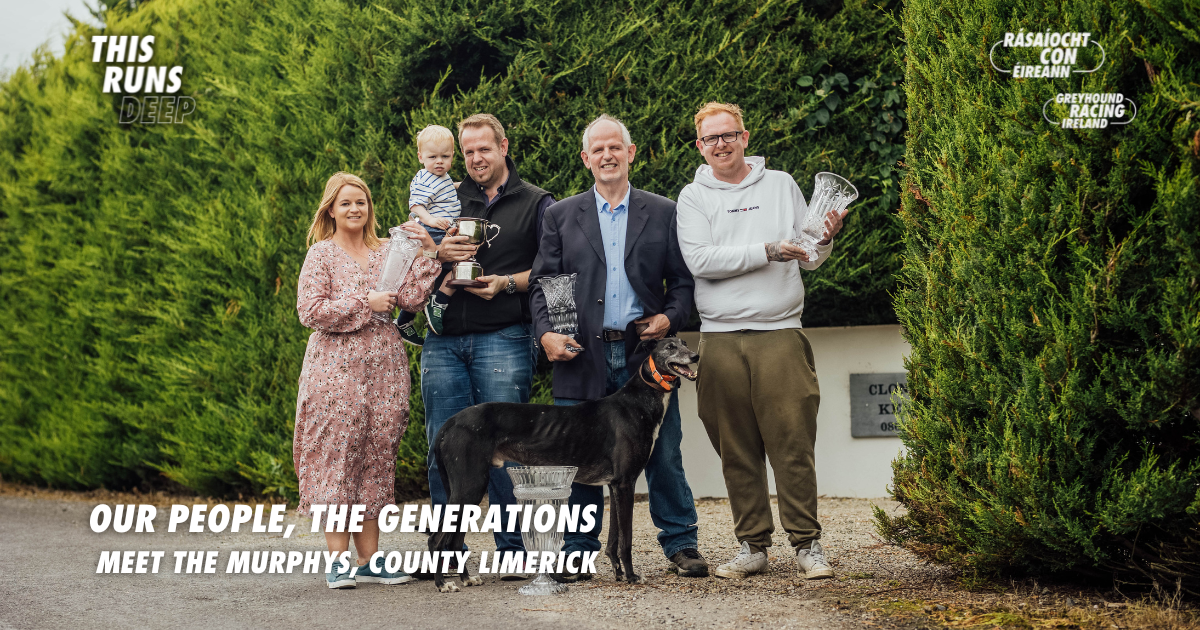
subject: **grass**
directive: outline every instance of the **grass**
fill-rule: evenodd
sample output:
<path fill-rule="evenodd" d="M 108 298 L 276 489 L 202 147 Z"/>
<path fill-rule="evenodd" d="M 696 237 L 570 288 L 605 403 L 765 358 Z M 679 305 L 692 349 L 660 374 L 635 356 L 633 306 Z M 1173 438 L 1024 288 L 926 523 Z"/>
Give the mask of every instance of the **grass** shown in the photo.
<path fill-rule="evenodd" d="M 1051 629 L 1058 628 L 1140 630 L 1179 630 L 1200 628 L 1200 613 L 1177 597 L 1159 593 L 1155 599 L 1148 595 L 1138 600 L 1108 601 L 1117 598 L 1113 595 L 1075 591 L 1069 593 L 1061 588 L 1056 592 L 1041 588 L 1035 580 L 1025 584 L 1014 583 L 998 597 L 994 594 L 999 585 L 994 584 L 979 590 L 948 594 L 945 599 L 893 599 L 867 598 L 853 602 L 853 607 L 886 615 L 895 619 L 947 628 L 973 630 L 987 628 Z"/>
<path fill-rule="evenodd" d="M 871 572 L 851 572 L 842 576 L 838 581 L 871 579 L 875 577 L 875 574 Z"/>

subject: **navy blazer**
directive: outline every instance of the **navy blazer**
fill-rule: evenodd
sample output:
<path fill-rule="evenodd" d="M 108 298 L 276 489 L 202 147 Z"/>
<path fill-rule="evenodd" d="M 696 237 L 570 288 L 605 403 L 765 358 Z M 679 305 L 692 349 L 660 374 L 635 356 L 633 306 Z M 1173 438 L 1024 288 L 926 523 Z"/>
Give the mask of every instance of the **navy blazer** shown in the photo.
<path fill-rule="evenodd" d="M 605 396 L 606 368 L 602 337 L 607 265 L 594 190 L 589 190 L 553 204 L 545 212 L 539 249 L 531 271 L 529 296 L 535 339 L 540 343 L 542 334 L 552 332 L 545 297 L 536 280 L 541 277 L 578 273 L 575 289 L 580 331 L 575 340 L 585 350 L 570 361 L 554 362 L 553 395 L 560 398 L 597 399 Z M 663 313 L 671 322 L 670 334 L 677 333 L 689 318 L 693 302 L 694 280 L 681 254 L 677 234 L 675 201 L 633 187 L 630 192 L 624 262 L 627 277 L 644 310 L 642 317 Z M 632 321 L 626 332 L 626 357 L 631 375 L 648 354 L 644 351 L 636 352 L 638 342 Z"/>

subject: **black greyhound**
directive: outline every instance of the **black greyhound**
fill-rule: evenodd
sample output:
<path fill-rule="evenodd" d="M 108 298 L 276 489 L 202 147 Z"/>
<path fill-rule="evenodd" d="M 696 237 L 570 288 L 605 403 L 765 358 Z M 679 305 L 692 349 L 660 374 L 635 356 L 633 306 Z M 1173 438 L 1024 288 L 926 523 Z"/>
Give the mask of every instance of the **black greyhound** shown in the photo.
<path fill-rule="evenodd" d="M 576 482 L 592 485 L 610 485 L 611 523 L 606 551 L 619 582 L 624 574 L 629 583 L 642 583 L 642 578 L 634 573 L 631 554 L 634 484 L 650 458 L 677 376 L 695 381 L 697 374 L 689 366 L 698 362 L 698 355 L 687 348 L 682 340 L 672 336 L 653 343 L 650 354 L 622 388 L 610 396 L 572 406 L 559 406 L 497 402 L 475 405 L 451 417 L 436 435 L 434 448 L 449 504 L 479 504 L 487 491 L 490 468 L 502 466 L 504 461 L 513 461 L 530 466 L 577 466 Z M 429 537 L 430 551 L 461 551 L 466 533 L 448 532 Z M 458 591 L 456 584 L 446 583 L 440 571 L 433 576 L 440 592 Z M 483 583 L 479 578 L 471 576 L 465 566 L 459 576 L 466 587 Z"/>

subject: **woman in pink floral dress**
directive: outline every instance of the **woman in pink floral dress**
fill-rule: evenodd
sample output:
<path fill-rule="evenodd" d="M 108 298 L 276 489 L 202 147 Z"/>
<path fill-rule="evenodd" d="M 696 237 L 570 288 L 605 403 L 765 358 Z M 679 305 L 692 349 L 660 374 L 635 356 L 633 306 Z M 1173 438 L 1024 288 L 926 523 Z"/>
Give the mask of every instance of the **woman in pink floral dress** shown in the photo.
<path fill-rule="evenodd" d="M 425 254 L 416 258 L 399 292 L 374 292 L 390 244 L 376 237 L 376 222 L 369 190 L 360 178 L 343 172 L 331 177 L 308 234 L 310 247 L 299 278 L 297 308 L 301 324 L 311 330 L 299 383 L 294 442 L 294 461 L 299 484 L 301 514 L 311 515 L 311 505 L 334 505 L 366 505 L 362 532 L 353 534 L 359 565 L 366 563 L 378 549 L 378 517 L 382 507 L 393 502 L 396 450 L 408 423 L 409 376 L 407 356 L 395 325 L 371 318 L 374 312 L 389 312 L 397 305 L 406 310 L 417 311 L 429 295 L 441 265 L 430 257 L 438 251 L 431 237 L 415 223 L 405 228 L 419 235 Z M 331 588 L 347 588 L 364 581 L 396 583 L 409 580 L 403 573 L 382 574 L 360 566 L 355 577 L 335 564 L 326 581 Z M 328 549 L 339 554 L 349 550 L 350 532 L 326 532 Z"/>

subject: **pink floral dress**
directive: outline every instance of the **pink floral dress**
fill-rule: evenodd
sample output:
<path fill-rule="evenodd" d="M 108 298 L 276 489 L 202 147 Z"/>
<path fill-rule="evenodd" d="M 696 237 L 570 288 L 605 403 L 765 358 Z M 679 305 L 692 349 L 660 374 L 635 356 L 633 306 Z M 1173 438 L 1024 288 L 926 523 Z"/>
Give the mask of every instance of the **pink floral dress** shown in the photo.
<path fill-rule="evenodd" d="M 316 243 L 309 249 L 299 278 L 297 308 L 301 324 L 314 330 L 308 342 L 299 383 L 293 451 L 300 496 L 299 513 L 308 515 L 311 504 L 366 504 L 366 520 L 377 518 L 383 506 L 394 502 L 395 466 L 398 444 L 408 424 L 409 373 L 407 356 L 395 325 L 373 320 L 366 293 L 375 288 L 390 242 L 370 253 L 367 272 L 347 253 L 329 239 Z M 415 313 L 429 295 L 441 265 L 420 255 L 414 262 L 397 296 L 400 307 Z"/>

